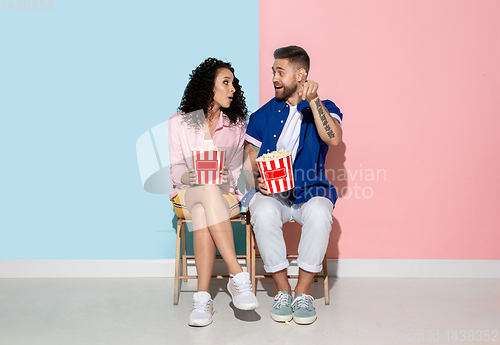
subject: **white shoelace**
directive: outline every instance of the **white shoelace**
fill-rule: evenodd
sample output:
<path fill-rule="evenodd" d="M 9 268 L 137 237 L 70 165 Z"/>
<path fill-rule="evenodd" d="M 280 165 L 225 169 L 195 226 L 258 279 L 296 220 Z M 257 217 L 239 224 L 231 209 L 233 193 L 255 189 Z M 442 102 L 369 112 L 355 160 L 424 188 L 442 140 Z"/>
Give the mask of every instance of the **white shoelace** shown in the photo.
<path fill-rule="evenodd" d="M 281 292 L 279 292 L 278 295 L 275 296 L 275 300 L 273 305 L 273 309 L 274 308 L 280 309 L 282 306 L 286 306 L 287 305 L 289 300 L 288 295 Z"/>
<path fill-rule="evenodd" d="M 296 304 L 297 306 L 297 308 L 302 308 L 300 307 L 308 308 L 310 302 L 311 304 L 311 306 L 314 299 L 312 296 L 308 295 L 304 295 L 299 297 L 298 297 L 292 302 L 292 306 L 293 308 Z"/>
<path fill-rule="evenodd" d="M 252 292 L 252 288 L 250 280 L 236 282 L 233 278 L 233 282 L 238 292 L 242 293 L 247 292 Z"/>
<path fill-rule="evenodd" d="M 194 309 L 205 311 L 209 310 L 208 309 L 209 304 L 211 300 L 212 299 L 210 299 L 206 301 L 194 300 L 193 301 L 193 305 Z"/>

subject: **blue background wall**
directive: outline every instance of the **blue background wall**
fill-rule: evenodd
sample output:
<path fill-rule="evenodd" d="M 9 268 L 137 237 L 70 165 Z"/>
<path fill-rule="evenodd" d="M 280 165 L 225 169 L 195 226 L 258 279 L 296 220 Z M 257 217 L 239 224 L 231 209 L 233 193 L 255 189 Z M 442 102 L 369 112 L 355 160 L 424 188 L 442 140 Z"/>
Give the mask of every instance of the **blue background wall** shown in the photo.
<path fill-rule="evenodd" d="M 55 0 L 52 12 L 44 11 L 0 9 L 0 144 L 1 156 L 0 185 L 0 259 L 158 259 L 173 258 L 175 254 L 175 232 L 172 225 L 173 211 L 167 195 L 156 195 L 145 192 L 141 183 L 135 149 L 136 141 L 142 133 L 167 120 L 176 111 L 190 72 L 207 57 L 211 56 L 232 62 L 245 92 L 249 111 L 257 110 L 258 104 L 258 1 L 187 1 L 183 3 L 160 1 L 139 2 L 125 1 L 95 1 L 65 2 Z"/>

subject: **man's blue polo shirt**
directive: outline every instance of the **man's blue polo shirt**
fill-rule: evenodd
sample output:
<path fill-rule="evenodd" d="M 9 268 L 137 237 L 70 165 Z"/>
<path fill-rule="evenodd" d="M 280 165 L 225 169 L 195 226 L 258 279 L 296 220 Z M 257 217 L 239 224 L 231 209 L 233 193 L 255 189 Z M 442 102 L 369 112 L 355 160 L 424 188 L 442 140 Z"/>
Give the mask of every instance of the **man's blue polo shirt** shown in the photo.
<path fill-rule="evenodd" d="M 325 161 L 329 146 L 320 138 L 314 122 L 313 114 L 307 101 L 303 100 L 297 106 L 297 110 L 301 112 L 303 116 L 301 125 L 299 145 L 293 166 L 294 170 L 295 187 L 287 198 L 295 204 L 306 202 L 312 198 L 318 196 L 327 197 L 334 205 L 338 197 L 335 187 L 329 183 L 325 174 Z M 259 156 L 276 150 L 277 142 L 286 122 L 290 108 L 286 102 L 274 98 L 251 115 L 246 134 L 246 140 L 255 145 L 260 147 Z M 338 107 L 331 100 L 323 100 L 322 102 L 330 113 L 337 114 L 342 121 L 343 116 Z"/>

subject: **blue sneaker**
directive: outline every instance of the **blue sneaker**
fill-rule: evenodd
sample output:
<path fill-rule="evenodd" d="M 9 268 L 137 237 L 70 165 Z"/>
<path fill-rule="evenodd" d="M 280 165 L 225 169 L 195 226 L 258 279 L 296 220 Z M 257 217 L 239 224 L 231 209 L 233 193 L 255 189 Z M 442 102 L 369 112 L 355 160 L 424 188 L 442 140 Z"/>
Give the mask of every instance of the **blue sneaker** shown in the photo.
<path fill-rule="evenodd" d="M 295 297 L 292 303 L 293 315 L 293 319 L 295 323 L 304 325 L 311 324 L 315 321 L 317 317 L 315 309 L 313 305 L 314 298 L 312 296 L 302 293 Z"/>
<path fill-rule="evenodd" d="M 270 315 L 273 320 L 279 322 L 287 322 L 292 320 L 292 296 L 285 291 L 279 291 L 275 298 L 273 306 L 272 306 Z"/>

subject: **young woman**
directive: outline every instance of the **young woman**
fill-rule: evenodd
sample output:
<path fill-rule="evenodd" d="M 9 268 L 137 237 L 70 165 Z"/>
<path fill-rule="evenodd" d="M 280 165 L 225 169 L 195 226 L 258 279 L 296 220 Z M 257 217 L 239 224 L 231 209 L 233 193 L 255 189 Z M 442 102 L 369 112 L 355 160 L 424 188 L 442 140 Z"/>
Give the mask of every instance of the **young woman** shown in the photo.
<path fill-rule="evenodd" d="M 242 195 L 236 186 L 243 160 L 243 146 L 246 127 L 247 110 L 244 96 L 231 64 L 209 57 L 192 72 L 179 107 L 179 112 L 169 119 L 169 144 L 171 181 L 174 187 L 170 195 L 176 214 L 181 218 L 192 219 L 194 252 L 198 278 L 198 290 L 193 296 L 194 308 L 190 315 L 189 326 L 206 326 L 212 322 L 213 308 L 209 288 L 217 248 L 227 266 L 230 276 L 228 288 L 236 308 L 247 310 L 255 309 L 260 305 L 252 291 L 249 274 L 243 271 L 236 258 L 230 218 L 237 216 L 239 212 L 239 201 Z M 192 150 L 201 146 L 215 146 L 226 151 L 226 160 L 222 175 L 223 185 L 197 185 L 191 154 Z"/>

